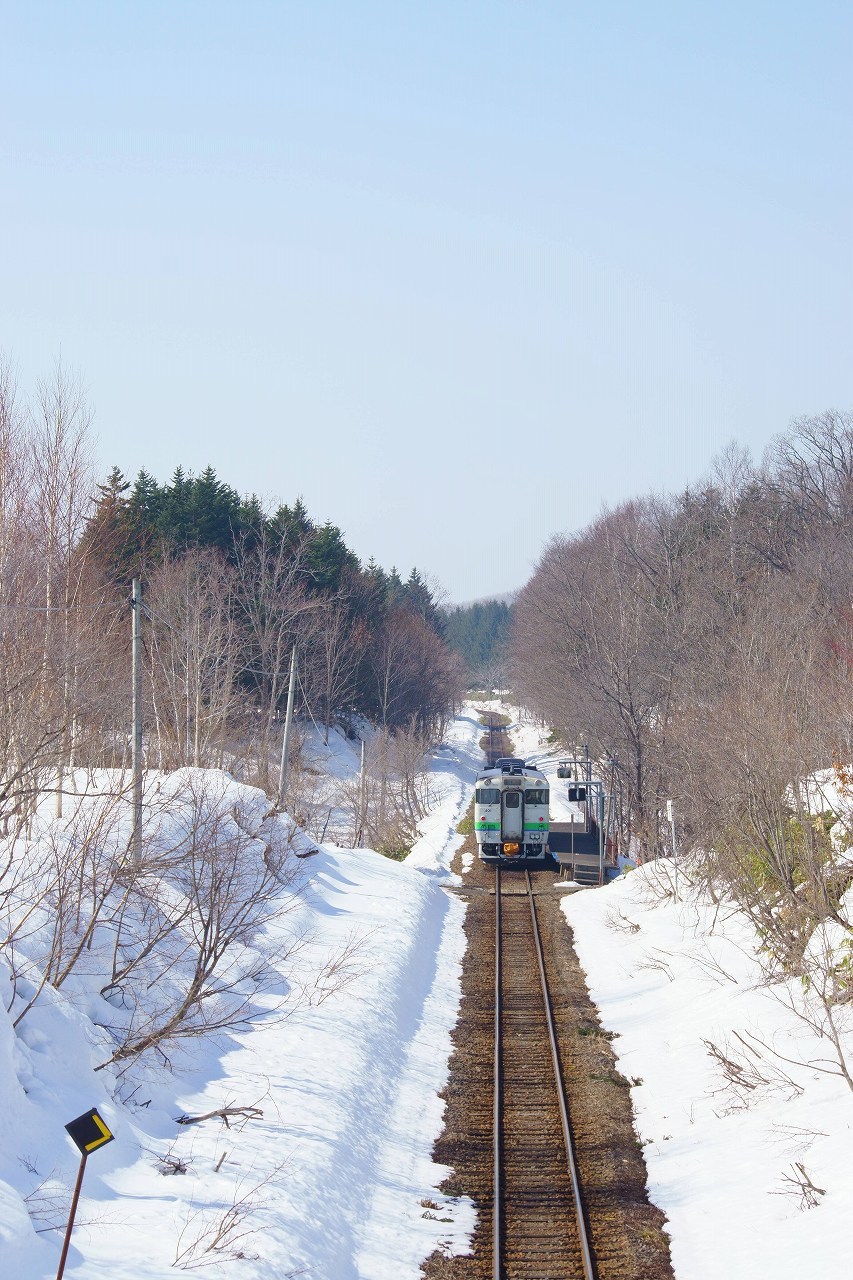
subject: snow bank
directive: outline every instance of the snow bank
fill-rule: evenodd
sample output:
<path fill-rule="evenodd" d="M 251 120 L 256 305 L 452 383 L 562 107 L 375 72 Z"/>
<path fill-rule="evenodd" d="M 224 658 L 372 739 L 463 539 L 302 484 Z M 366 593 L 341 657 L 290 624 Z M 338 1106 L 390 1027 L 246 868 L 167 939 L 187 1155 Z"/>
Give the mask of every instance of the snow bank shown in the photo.
<path fill-rule="evenodd" d="M 675 1274 L 685 1280 L 752 1280 L 756 1277 L 790 1280 L 843 1273 L 850 1246 L 849 1208 L 853 1195 L 853 1167 L 850 1162 L 853 1094 L 839 1074 L 832 1046 L 795 1013 L 808 1010 L 801 985 L 763 982 L 754 933 L 739 913 L 698 898 L 675 902 L 669 862 L 662 861 L 631 873 L 607 887 L 562 900 L 603 1026 L 613 1033 L 619 1069 L 631 1082 L 637 1129 L 646 1154 L 651 1198 L 668 1217 Z M 853 1061 L 853 1031 L 847 1005 L 840 1012 L 844 1050 Z M 809 1191 L 805 1177 L 821 1192 Z"/>
<path fill-rule="evenodd" d="M 165 857 L 189 833 L 178 795 L 187 782 L 215 791 L 229 839 L 242 839 L 249 860 L 279 846 L 300 857 L 301 879 L 281 888 L 286 914 L 271 910 L 263 932 L 271 963 L 262 980 L 240 986 L 252 1006 L 252 1023 L 172 1047 L 169 1071 L 156 1055 L 95 1070 L 108 1058 L 115 1041 L 103 1027 L 121 1019 L 120 996 L 111 1005 L 100 993 L 105 977 L 99 943 L 77 976 L 58 989 L 47 985 L 16 1029 L 3 1003 L 0 1022 L 0 1274 L 18 1280 L 52 1280 L 78 1158 L 62 1126 L 95 1104 L 118 1136 L 90 1159 L 66 1277 L 155 1280 L 175 1274 L 175 1261 L 204 1262 L 207 1275 L 234 1274 L 234 1257 L 247 1280 L 294 1274 L 334 1280 L 416 1277 L 421 1259 L 438 1247 L 463 1250 L 474 1222 L 471 1204 L 449 1200 L 436 1190 L 448 1171 L 431 1163 L 431 1146 L 441 1127 L 443 1106 L 437 1095 L 444 1084 L 460 993 L 464 906 L 443 888 L 459 838 L 454 828 L 470 799 L 482 729 L 470 708 L 455 723 L 431 763 L 435 804 L 406 863 L 394 863 L 369 850 L 315 847 L 283 816 L 271 815 L 264 795 L 216 773 L 148 779 L 147 797 L 157 796 L 158 827 L 148 832 Z M 35 989 L 40 920 L 30 941 L 31 971 L 18 984 L 14 1013 Z M 227 1107 L 253 1108 L 252 1115 L 183 1126 L 176 1121 Z M 333 741 L 329 761 L 337 778 L 356 766 L 356 752 Z M 37 838 L 59 834 L 56 821 L 43 815 Z M 169 975 L 153 978 L 152 993 L 168 989 Z M 116 849 L 126 837 L 123 816 L 114 834 Z M 290 959 L 276 962 L 279 941 Z M 164 894 L 180 891 L 164 880 Z"/>

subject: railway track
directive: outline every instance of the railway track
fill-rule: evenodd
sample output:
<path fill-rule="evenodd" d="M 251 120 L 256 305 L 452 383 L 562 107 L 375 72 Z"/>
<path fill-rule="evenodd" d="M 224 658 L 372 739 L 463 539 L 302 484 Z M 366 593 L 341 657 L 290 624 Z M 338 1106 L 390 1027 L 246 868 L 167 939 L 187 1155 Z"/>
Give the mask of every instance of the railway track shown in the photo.
<path fill-rule="evenodd" d="M 481 712 L 481 719 L 485 729 L 485 733 L 480 745 L 484 752 L 488 766 L 492 766 L 498 758 L 512 755 L 512 744 L 506 729 L 506 718 L 498 713 L 489 711 Z"/>
<path fill-rule="evenodd" d="M 441 1190 L 450 1197 L 470 1196 L 479 1210 L 469 1253 L 455 1254 L 443 1243 L 422 1265 L 423 1280 L 632 1280 L 673 1280 L 663 1214 L 647 1200 L 645 1167 L 633 1124 L 628 1080 L 618 1072 L 608 1034 L 601 1028 L 554 887 L 554 872 L 503 868 L 500 885 L 495 870 L 479 860 L 473 831 L 458 852 L 453 869 L 462 876 L 458 891 L 467 901 L 461 1004 L 445 1097 L 445 1129 L 435 1145 L 434 1159 L 450 1169 Z M 514 753 L 501 716 L 485 713 L 482 747 L 489 760 Z M 570 1137 L 574 1138 L 576 1171 L 569 1167 L 564 1126 L 569 1108 L 557 1096 L 557 1082 L 565 1083 L 572 1102 Z M 583 1225 L 591 1236 L 595 1252 L 579 1238 Z M 538 947 L 533 932 L 534 915 L 541 937 Z"/>
<path fill-rule="evenodd" d="M 512 872 L 502 881 L 500 867 L 495 871 L 495 989 L 493 1127 L 493 1179 L 495 1208 L 492 1215 L 492 1273 L 494 1280 L 595 1280 L 596 1272 L 584 1214 L 556 1032 L 530 873 Z"/>

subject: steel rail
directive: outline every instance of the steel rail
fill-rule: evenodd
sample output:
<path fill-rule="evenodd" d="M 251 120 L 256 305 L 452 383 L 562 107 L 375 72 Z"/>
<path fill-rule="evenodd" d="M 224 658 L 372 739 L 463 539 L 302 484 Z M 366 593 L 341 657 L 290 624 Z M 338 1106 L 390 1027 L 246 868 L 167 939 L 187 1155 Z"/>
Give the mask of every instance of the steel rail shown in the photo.
<path fill-rule="evenodd" d="M 596 1280 L 594 1267 L 582 1205 L 579 1179 L 566 1097 L 562 1076 L 558 1045 L 551 1001 L 545 971 L 543 952 L 532 887 L 529 871 L 525 870 L 525 875 L 531 911 L 531 915 L 550 1045 L 568 1165 L 573 1195 L 578 1236 L 580 1244 L 585 1280 Z"/>
<path fill-rule="evenodd" d="M 500 866 L 495 868 L 496 921 L 495 942 L 495 989 L 493 1122 L 493 1280 L 503 1280 L 503 1252 L 502 1193 L 503 1189 L 502 1138 L 503 1085 L 502 1074 L 503 1039 L 502 1028 L 502 923 Z M 550 1048 L 568 1168 L 574 1203 L 576 1225 L 583 1269 L 583 1280 L 597 1280 L 583 1212 L 579 1178 L 559 1055 L 556 1030 L 545 971 L 543 950 L 530 874 L 525 869 L 525 876 Z"/>
<path fill-rule="evenodd" d="M 495 954 L 495 1010 L 494 1035 L 493 1127 L 493 1280 L 501 1280 L 502 1272 L 503 1239 L 501 1215 L 502 1183 L 502 1126 L 501 1121 L 503 1100 L 502 1089 L 502 1029 L 501 1024 L 502 1004 L 501 957 L 501 869 L 497 866 L 495 876 L 496 916 Z"/>

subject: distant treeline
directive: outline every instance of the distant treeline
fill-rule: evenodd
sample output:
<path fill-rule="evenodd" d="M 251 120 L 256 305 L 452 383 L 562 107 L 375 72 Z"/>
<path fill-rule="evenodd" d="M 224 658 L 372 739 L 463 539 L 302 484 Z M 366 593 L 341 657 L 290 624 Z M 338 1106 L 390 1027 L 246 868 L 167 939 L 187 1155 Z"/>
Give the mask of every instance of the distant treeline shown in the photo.
<path fill-rule="evenodd" d="M 447 642 L 464 660 L 469 680 L 469 686 L 480 685 L 491 687 L 499 683 L 510 633 L 512 617 L 512 605 L 493 600 L 453 608 L 444 613 L 444 628 Z"/>
<path fill-rule="evenodd" d="M 86 522 L 82 541 L 107 576 L 128 586 L 132 578 L 150 573 L 153 567 L 197 548 L 218 551 L 226 561 L 237 564 L 245 554 L 270 544 L 299 562 L 295 577 L 315 596 L 354 587 L 357 578 L 367 579 L 389 607 L 404 607 L 425 622 L 435 634 L 441 636 L 443 624 L 430 590 L 416 568 L 404 581 L 394 567 L 387 573 L 371 559 L 363 571 L 357 556 L 347 547 L 340 529 L 330 522 L 318 525 L 311 519 L 301 497 L 291 507 L 282 505 L 268 515 L 256 495 L 244 499 L 209 467 L 196 476 L 178 466 L 170 482 L 161 485 L 145 470 L 140 471 L 132 487 L 118 468 L 114 468 L 104 484 L 99 484 L 94 513 Z"/>
<path fill-rule="evenodd" d="M 268 512 L 256 497 L 243 498 L 209 467 L 196 476 L 180 468 L 163 484 L 143 470 L 132 484 L 117 468 L 97 485 L 88 434 L 89 415 L 80 386 L 60 369 L 29 404 L 20 404 L 10 372 L 0 366 L 0 610 L 3 621 L 0 661 L 0 822 L 38 792 L 44 773 L 81 765 L 114 765 L 126 763 L 130 710 L 129 654 L 131 581 L 141 578 L 144 607 L 144 733 L 148 763 L 156 767 L 224 765 L 265 785 L 274 769 L 292 650 L 297 649 L 297 708 L 323 728 L 364 717 L 391 733 L 439 734 L 464 685 L 463 663 L 447 644 L 432 591 L 415 568 L 406 579 L 371 562 L 362 565 L 335 524 L 314 522 L 301 500 Z"/>

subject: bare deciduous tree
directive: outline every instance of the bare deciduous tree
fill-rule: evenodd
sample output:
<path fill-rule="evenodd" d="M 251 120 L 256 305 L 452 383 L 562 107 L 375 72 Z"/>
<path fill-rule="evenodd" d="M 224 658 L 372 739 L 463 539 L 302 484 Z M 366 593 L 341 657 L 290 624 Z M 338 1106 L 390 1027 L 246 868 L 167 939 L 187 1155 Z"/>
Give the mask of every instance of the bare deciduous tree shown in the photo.
<path fill-rule="evenodd" d="M 150 614 L 150 638 L 147 654 L 152 689 L 154 722 L 160 767 L 222 765 L 230 721 L 238 705 L 239 642 L 236 627 L 233 572 L 216 551 L 193 549 L 178 560 L 168 560 L 152 576 L 145 598 Z"/>

